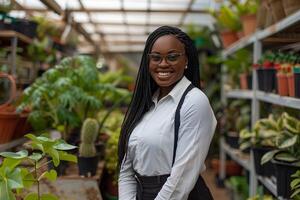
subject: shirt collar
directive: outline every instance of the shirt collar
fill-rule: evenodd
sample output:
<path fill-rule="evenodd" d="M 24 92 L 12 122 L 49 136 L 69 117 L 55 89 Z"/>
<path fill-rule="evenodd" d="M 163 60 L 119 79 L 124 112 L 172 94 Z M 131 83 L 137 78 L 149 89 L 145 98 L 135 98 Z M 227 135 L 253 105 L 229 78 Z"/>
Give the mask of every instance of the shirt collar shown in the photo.
<path fill-rule="evenodd" d="M 169 96 L 173 99 L 175 103 L 177 103 L 179 102 L 182 95 L 186 89 L 191 83 L 184 75 L 182 78 L 174 87 L 169 93 L 169 94 L 164 97 L 165 98 Z M 157 100 L 159 93 L 159 88 L 158 91 L 157 89 L 153 95 L 152 100 L 155 104 L 155 105 L 157 104 Z"/>

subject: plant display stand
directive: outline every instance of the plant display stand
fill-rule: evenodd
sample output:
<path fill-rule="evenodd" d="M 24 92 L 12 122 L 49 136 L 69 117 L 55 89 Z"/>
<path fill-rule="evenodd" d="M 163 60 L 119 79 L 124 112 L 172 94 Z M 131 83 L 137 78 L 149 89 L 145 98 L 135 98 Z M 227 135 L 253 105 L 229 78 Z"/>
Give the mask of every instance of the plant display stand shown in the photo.
<path fill-rule="evenodd" d="M 298 11 L 293 14 L 283 19 L 277 23 L 263 30 L 259 31 L 240 40 L 233 44 L 223 51 L 222 55 L 225 58 L 231 55 L 240 49 L 253 45 L 253 63 L 256 63 L 262 55 L 263 47 L 275 49 L 283 46 L 289 44 L 300 42 L 299 37 L 290 39 L 283 36 L 293 34 L 299 30 L 300 20 L 300 11 Z M 222 89 L 222 101 L 226 104 L 228 98 L 248 99 L 251 100 L 251 123 L 253 128 L 255 123 L 260 117 L 260 112 L 259 107 L 260 101 L 296 109 L 300 109 L 300 98 L 284 97 L 274 94 L 258 91 L 258 83 L 257 74 L 255 70 L 252 71 L 252 90 L 243 90 L 225 91 L 224 87 Z M 283 198 L 277 196 L 276 180 L 256 175 L 254 167 L 254 161 L 252 153 L 250 153 L 249 159 L 245 160 L 244 157 L 241 157 L 241 152 L 238 150 L 230 148 L 225 142 L 223 138 L 220 139 L 220 157 L 221 163 L 219 176 L 220 180 L 224 180 L 226 176 L 225 165 L 226 155 L 230 156 L 234 160 L 250 172 L 249 196 L 254 196 L 256 193 L 258 183 L 263 184 L 273 195 L 282 200 Z M 226 75 L 223 68 L 222 79 L 222 86 L 224 86 L 226 80 Z"/>

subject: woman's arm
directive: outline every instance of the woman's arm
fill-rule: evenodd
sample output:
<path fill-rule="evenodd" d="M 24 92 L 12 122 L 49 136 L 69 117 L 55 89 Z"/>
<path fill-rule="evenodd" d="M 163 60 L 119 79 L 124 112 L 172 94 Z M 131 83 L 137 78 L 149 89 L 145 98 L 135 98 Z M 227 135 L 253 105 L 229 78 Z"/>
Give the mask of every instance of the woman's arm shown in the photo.
<path fill-rule="evenodd" d="M 119 200 L 135 200 L 136 198 L 136 181 L 134 178 L 134 173 L 132 165 L 132 160 L 129 152 L 127 155 L 126 161 L 123 160 L 119 176 L 118 188 L 119 192 Z"/>
<path fill-rule="evenodd" d="M 204 168 L 204 163 L 214 132 L 216 125 L 216 120 L 208 100 L 204 94 L 202 94 L 197 98 L 186 99 L 186 106 L 182 107 L 181 114 L 181 122 L 179 131 L 178 144 L 176 154 L 176 158 L 169 177 L 159 193 L 155 200 L 186 200 L 189 194 L 193 188 L 200 174 L 200 170 Z"/>

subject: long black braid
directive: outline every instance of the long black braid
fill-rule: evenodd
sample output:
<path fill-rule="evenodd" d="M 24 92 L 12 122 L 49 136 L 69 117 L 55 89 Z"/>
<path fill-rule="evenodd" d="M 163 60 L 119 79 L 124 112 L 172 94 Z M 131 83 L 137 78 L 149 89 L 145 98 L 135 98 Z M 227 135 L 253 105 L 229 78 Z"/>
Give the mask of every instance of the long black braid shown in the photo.
<path fill-rule="evenodd" d="M 185 48 L 185 52 L 188 59 L 188 67 L 185 71 L 184 74 L 191 82 L 194 86 L 200 88 L 200 81 L 199 64 L 197 52 L 196 48 L 193 43 L 189 36 L 178 28 L 169 26 L 160 27 L 150 34 L 146 42 L 141 61 L 137 77 L 134 91 L 133 96 L 123 122 L 120 136 L 119 140 L 118 151 L 118 166 L 120 167 L 128 148 L 128 143 L 130 135 L 133 130 L 142 117 L 150 108 L 152 104 L 152 96 L 158 87 L 154 80 L 152 78 L 149 71 L 149 61 L 148 54 L 151 50 L 154 43 L 159 37 L 166 35 L 173 35 L 184 44 Z"/>

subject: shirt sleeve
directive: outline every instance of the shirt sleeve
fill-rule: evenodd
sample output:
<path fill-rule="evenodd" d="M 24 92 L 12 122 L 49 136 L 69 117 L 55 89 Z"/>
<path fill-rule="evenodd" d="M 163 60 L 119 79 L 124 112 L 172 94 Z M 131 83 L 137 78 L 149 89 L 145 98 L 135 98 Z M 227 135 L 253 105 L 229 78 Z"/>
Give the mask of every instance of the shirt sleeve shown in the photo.
<path fill-rule="evenodd" d="M 183 106 L 181 110 L 181 122 L 179 132 L 176 154 L 176 158 L 169 177 L 158 194 L 155 200 L 186 200 L 194 186 L 200 174 L 201 170 L 205 168 L 204 162 L 206 158 L 208 151 L 215 129 L 217 123 L 214 115 L 208 100 L 206 96 L 200 99 L 202 100 L 195 103 L 191 102 L 187 102 L 185 107 Z"/>
<path fill-rule="evenodd" d="M 126 161 L 125 158 L 123 160 L 120 171 L 118 184 L 119 196 L 119 200 L 135 200 L 136 198 L 136 181 L 134 177 L 134 173 L 132 163 L 132 158 L 130 154 L 129 152 L 127 155 Z"/>

